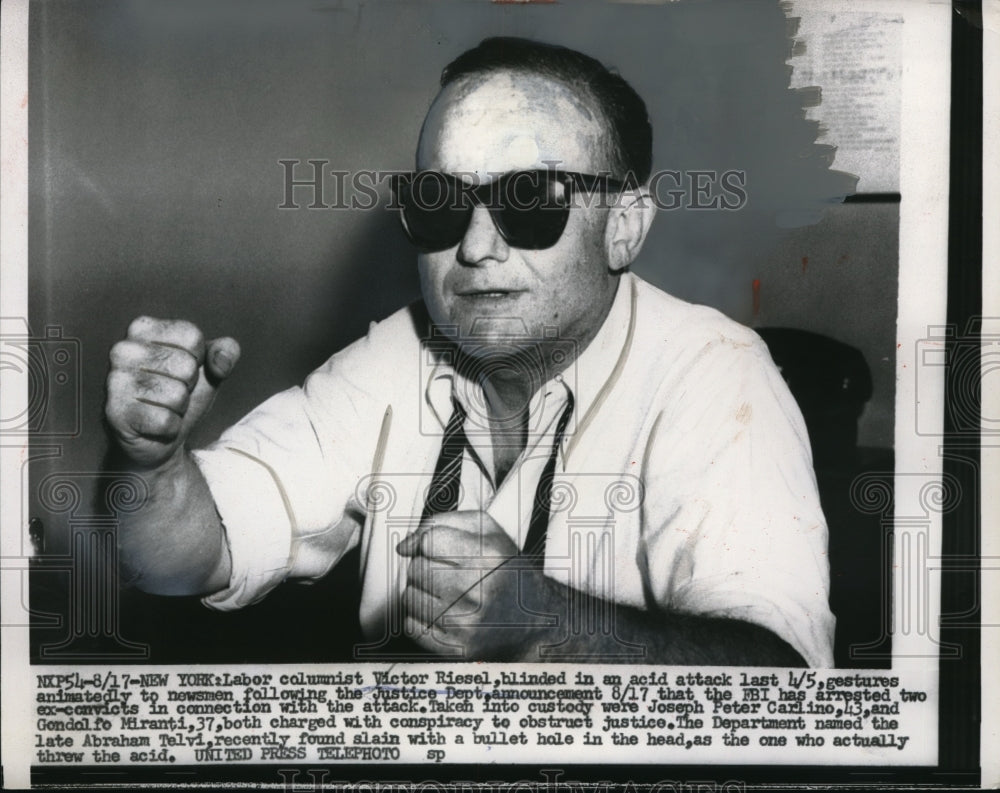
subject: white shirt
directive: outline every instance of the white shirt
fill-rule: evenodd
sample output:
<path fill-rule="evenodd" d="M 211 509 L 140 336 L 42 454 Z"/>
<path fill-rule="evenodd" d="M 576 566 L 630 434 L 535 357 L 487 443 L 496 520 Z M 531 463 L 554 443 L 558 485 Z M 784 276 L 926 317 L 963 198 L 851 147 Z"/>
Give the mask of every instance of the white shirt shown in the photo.
<path fill-rule="evenodd" d="M 827 527 L 820 506 L 805 426 L 795 403 L 758 335 L 711 309 L 687 304 L 625 273 L 610 312 L 597 336 L 562 375 L 546 383 L 533 397 L 527 446 L 499 488 L 494 483 L 491 440 L 485 424 L 476 425 L 483 396 L 477 385 L 458 377 L 434 340 L 425 343 L 413 308 L 396 312 L 310 375 L 303 386 L 273 396 L 195 457 L 208 482 L 224 525 L 232 559 L 230 587 L 204 599 L 211 607 L 232 610 L 257 601 L 285 578 L 318 579 L 359 541 L 362 555 L 361 627 L 373 641 L 402 622 L 397 598 L 405 585 L 405 561 L 394 548 L 418 524 L 454 395 L 470 412 L 465 427 L 472 448 L 464 454 L 460 509 L 486 510 L 520 547 L 526 535 L 537 482 L 551 449 L 555 425 L 571 389 L 576 405 L 560 449 L 545 554 L 545 574 L 597 597 L 637 607 L 743 620 L 768 628 L 795 648 L 811 666 L 831 666 L 834 622 L 828 603 Z"/>

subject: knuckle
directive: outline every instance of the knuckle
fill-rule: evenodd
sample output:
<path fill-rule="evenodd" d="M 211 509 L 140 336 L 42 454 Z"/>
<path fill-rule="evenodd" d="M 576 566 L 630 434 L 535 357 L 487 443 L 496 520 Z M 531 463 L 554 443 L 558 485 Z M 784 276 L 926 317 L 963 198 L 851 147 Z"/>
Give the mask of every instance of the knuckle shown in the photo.
<path fill-rule="evenodd" d="M 149 406 L 144 407 L 142 423 L 142 431 L 151 434 L 163 437 L 170 437 L 176 434 L 180 423 L 178 418 L 166 409 Z"/>
<path fill-rule="evenodd" d="M 109 404 L 120 403 L 121 401 L 130 397 L 137 391 L 135 380 L 132 374 L 127 371 L 116 369 L 112 369 L 108 374 L 106 383 L 108 400 Z"/>
<path fill-rule="evenodd" d="M 190 396 L 190 392 L 184 383 L 173 379 L 168 381 L 168 397 L 175 403 L 181 405 L 186 404 Z"/>
<path fill-rule="evenodd" d="M 172 346 L 143 345 L 140 353 L 135 356 L 136 368 L 146 369 L 148 374 L 165 376 L 175 380 L 182 381 L 181 385 L 188 389 L 192 388 L 197 381 L 199 367 L 197 359 L 189 352 L 179 350 Z"/>
<path fill-rule="evenodd" d="M 199 366 L 197 360 L 189 355 L 179 354 L 174 356 L 172 363 L 175 376 L 182 380 L 190 388 L 196 383 L 199 372 Z"/>
<path fill-rule="evenodd" d="M 149 371 L 139 371 L 132 378 L 135 384 L 135 392 L 147 394 L 156 390 L 157 381 L 161 378 L 157 375 Z"/>
<path fill-rule="evenodd" d="M 124 340 L 115 344 L 111 349 L 109 357 L 113 368 L 124 369 L 134 369 L 140 367 L 152 357 L 154 348 L 145 343 L 132 340 Z"/>
<path fill-rule="evenodd" d="M 160 378 L 157 389 L 158 401 L 172 408 L 179 409 L 185 407 L 189 397 L 189 393 L 185 384 L 173 379 L 165 378 Z"/>
<path fill-rule="evenodd" d="M 203 342 L 203 336 L 199 328 L 189 321 L 180 319 L 159 320 L 148 316 L 139 316 L 130 323 L 127 334 L 129 340 L 137 341 L 167 343 L 189 350 L 196 350 Z"/>
<path fill-rule="evenodd" d="M 127 333 L 127 338 L 144 338 L 150 331 L 157 321 L 147 315 L 142 315 L 132 320 L 128 326 Z"/>
<path fill-rule="evenodd" d="M 124 385 L 124 381 L 128 376 L 126 373 L 118 369 L 111 369 L 108 373 L 106 380 L 107 389 L 110 395 L 121 391 Z"/>
<path fill-rule="evenodd" d="M 109 353 L 109 360 L 112 367 L 122 367 L 126 365 L 130 359 L 130 350 L 131 342 L 125 341 L 119 341 L 112 346 Z"/>
<path fill-rule="evenodd" d="M 173 340 L 177 345 L 189 350 L 193 350 L 199 347 L 203 344 L 204 338 L 200 329 L 194 324 L 186 320 L 173 320 L 170 324 L 170 334 Z"/>
<path fill-rule="evenodd" d="M 154 344 L 146 345 L 142 359 L 144 364 L 149 368 L 159 371 L 163 371 L 168 372 L 175 358 L 191 357 L 185 353 L 170 347 Z"/>

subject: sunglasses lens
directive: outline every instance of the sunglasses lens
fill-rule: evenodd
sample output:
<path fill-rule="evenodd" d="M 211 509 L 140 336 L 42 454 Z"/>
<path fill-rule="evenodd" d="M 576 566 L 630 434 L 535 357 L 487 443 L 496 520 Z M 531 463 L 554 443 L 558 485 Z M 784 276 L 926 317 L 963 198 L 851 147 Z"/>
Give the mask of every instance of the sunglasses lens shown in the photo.
<path fill-rule="evenodd" d="M 405 180 L 401 179 L 396 184 L 397 197 L 402 207 L 403 226 L 410 240 L 419 247 L 430 252 L 444 250 L 458 244 L 467 230 L 474 208 L 474 201 L 485 205 L 502 237 L 512 247 L 531 250 L 546 249 L 556 244 L 562 235 L 569 217 L 571 186 L 567 180 L 547 171 L 516 172 L 474 190 L 459 184 L 455 178 L 441 173 L 427 171 L 420 172 Z"/>
<path fill-rule="evenodd" d="M 512 174 L 503 191 L 503 201 L 493 213 L 494 220 L 507 242 L 514 247 L 532 250 L 546 249 L 556 244 L 562 235 L 569 217 L 569 190 L 566 184 L 555 175 L 540 171 Z"/>
<path fill-rule="evenodd" d="M 408 181 L 400 181 L 397 186 L 397 196 L 402 207 L 402 217 L 404 229 L 413 243 L 427 251 L 437 251 L 446 249 L 458 243 L 464 234 L 469 222 L 473 208 L 470 202 L 456 187 L 453 180 L 443 174 L 432 172 L 420 172 Z"/>

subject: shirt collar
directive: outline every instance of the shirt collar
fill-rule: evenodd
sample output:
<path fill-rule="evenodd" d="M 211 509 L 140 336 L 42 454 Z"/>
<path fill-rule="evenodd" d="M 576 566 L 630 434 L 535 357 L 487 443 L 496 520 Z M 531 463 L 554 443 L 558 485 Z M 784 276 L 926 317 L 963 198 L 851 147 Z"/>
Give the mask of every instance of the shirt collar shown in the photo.
<path fill-rule="evenodd" d="M 630 349 L 635 321 L 636 277 L 626 272 L 621 278 L 610 310 L 596 336 L 564 371 L 544 384 L 532 398 L 531 411 L 541 410 L 546 397 L 556 397 L 559 403 L 565 402 L 565 391 L 572 391 L 575 401 L 574 415 L 566 431 L 566 457 L 605 400 L 619 376 Z M 452 399 L 459 401 L 470 415 L 483 415 L 485 400 L 481 387 L 462 378 L 452 367 L 453 354 L 447 346 L 446 336 L 436 336 L 425 342 L 427 370 L 423 391 L 423 413 L 435 426 L 427 427 L 436 435 L 447 425 L 453 409 Z"/>

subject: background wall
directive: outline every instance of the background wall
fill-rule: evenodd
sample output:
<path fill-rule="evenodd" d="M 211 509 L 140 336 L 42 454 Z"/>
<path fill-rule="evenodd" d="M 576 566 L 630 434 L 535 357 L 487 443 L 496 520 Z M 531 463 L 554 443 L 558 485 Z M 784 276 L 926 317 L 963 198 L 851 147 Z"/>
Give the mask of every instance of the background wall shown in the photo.
<path fill-rule="evenodd" d="M 296 178 L 309 177 L 308 159 L 328 160 L 328 170 L 409 169 L 423 113 L 434 95 L 441 67 L 488 35 L 520 35 L 574 46 L 618 69 L 646 100 L 654 123 L 656 168 L 746 171 L 749 205 L 740 211 L 661 211 L 635 270 L 679 297 L 713 305 L 746 324 L 796 327 L 821 332 L 860 348 L 873 371 L 876 392 L 860 422 L 861 445 L 892 446 L 897 262 L 897 206 L 838 203 L 856 181 L 831 169 L 836 141 L 816 142 L 820 126 L 803 109 L 817 97 L 788 90 L 793 26 L 779 3 L 761 0 L 719 2 L 524 4 L 473 2 L 156 3 L 47 0 L 32 7 L 31 90 L 30 323 L 36 336 L 52 325 L 79 342 L 79 391 L 55 395 L 50 411 L 79 411 L 78 434 L 61 440 L 57 455 L 29 466 L 34 482 L 48 471 L 98 471 L 106 446 L 101 420 L 107 352 L 137 314 L 190 319 L 211 336 L 226 334 L 240 339 L 245 355 L 194 443 L 206 442 L 270 394 L 295 383 L 374 320 L 419 297 L 413 255 L 392 212 L 304 208 L 312 195 L 299 188 L 300 210 L 277 209 L 285 198 L 282 159 L 301 160 Z M 47 552 L 68 548 L 66 528 L 54 523 L 46 532 Z"/>

